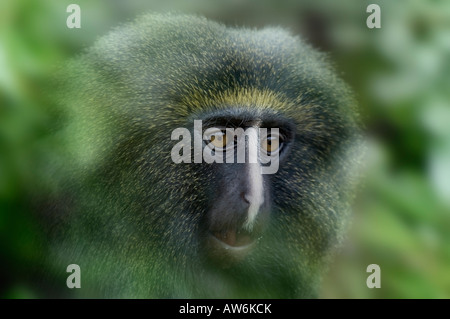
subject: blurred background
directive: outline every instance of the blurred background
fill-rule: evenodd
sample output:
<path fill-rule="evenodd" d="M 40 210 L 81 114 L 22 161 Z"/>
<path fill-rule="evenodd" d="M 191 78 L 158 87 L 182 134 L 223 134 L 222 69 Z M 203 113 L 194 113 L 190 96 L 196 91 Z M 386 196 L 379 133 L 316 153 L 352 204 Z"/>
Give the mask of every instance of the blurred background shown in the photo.
<path fill-rule="evenodd" d="M 39 298 L 39 293 L 25 274 L 38 265 L 39 233 L 35 217 L 28 207 L 26 199 L 32 191 L 35 161 L 45 162 L 56 148 L 49 137 L 52 115 L 49 111 L 51 103 L 44 88 L 56 66 L 80 52 L 114 27 L 133 19 L 144 11 L 197 13 L 232 26 L 262 27 L 269 25 L 283 26 L 304 37 L 316 48 L 328 53 L 340 75 L 354 88 L 366 128 L 369 148 L 367 159 L 367 175 L 356 197 L 352 227 L 341 253 L 336 256 L 324 281 L 321 298 L 450 298 L 450 0 L 361 1 L 243 0 L 222 1 L 200 0 L 129 1 L 93 0 L 1 0 L 0 5 L 0 298 Z M 68 29 L 66 8 L 71 2 L 81 6 L 81 29 Z M 368 29 L 366 8 L 371 2 L 381 6 L 381 29 Z M 378 264 L 381 269 L 381 289 L 369 289 L 366 285 L 368 264 Z"/>

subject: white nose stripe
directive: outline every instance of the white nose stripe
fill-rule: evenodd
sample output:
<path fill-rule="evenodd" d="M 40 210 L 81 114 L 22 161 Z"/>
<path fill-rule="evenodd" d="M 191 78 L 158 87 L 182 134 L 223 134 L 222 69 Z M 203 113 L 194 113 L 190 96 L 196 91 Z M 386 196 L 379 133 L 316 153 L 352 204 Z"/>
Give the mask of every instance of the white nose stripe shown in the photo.
<path fill-rule="evenodd" d="M 251 230 L 255 219 L 259 211 L 260 207 L 264 201 L 264 192 L 263 177 L 261 173 L 261 168 L 258 160 L 259 146 L 259 139 L 257 131 L 255 128 L 249 128 L 247 133 L 248 139 L 248 150 L 249 160 L 247 166 L 248 167 L 247 172 L 248 184 L 249 186 L 245 197 L 249 202 L 249 207 L 247 216 L 247 220 L 244 226 L 248 229 Z"/>

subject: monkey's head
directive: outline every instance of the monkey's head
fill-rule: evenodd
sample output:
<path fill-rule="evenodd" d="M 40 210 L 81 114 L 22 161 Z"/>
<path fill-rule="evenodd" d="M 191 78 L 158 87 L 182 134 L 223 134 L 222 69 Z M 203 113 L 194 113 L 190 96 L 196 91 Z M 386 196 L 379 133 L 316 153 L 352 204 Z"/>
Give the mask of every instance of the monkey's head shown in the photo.
<path fill-rule="evenodd" d="M 68 66 L 67 81 L 70 88 L 63 97 L 69 123 L 63 133 L 69 152 L 60 193 L 65 205 L 57 205 L 66 220 L 55 233 L 52 257 L 62 264 L 78 263 L 84 277 L 84 295 L 138 297 L 315 297 L 321 274 L 331 253 L 341 240 L 346 225 L 354 176 L 358 162 L 360 139 L 353 99 L 346 85 L 337 77 L 324 56 L 298 38 L 279 28 L 256 30 L 226 27 L 199 17 L 168 15 L 145 15 L 133 23 L 120 27 L 99 41 Z M 271 161 L 262 161 L 264 153 Z"/>

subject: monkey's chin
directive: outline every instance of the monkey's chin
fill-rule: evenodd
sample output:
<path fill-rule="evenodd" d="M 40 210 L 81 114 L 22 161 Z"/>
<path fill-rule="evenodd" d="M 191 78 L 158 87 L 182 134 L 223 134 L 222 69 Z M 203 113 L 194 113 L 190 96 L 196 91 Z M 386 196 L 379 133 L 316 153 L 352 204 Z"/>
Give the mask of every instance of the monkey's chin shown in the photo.
<path fill-rule="evenodd" d="M 206 239 L 206 248 L 207 254 L 209 258 L 213 263 L 213 264 L 222 268 L 229 268 L 243 260 L 252 249 L 255 245 L 255 241 L 250 240 L 246 241 L 244 245 L 234 246 L 230 245 L 221 240 L 213 234 L 209 233 Z"/>

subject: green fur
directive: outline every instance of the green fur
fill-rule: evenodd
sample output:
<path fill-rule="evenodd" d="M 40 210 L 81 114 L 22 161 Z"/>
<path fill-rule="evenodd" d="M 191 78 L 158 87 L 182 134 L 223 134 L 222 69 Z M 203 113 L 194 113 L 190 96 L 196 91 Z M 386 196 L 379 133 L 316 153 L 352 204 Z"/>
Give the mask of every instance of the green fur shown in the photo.
<path fill-rule="evenodd" d="M 66 152 L 58 173 L 60 186 L 54 206 L 64 221 L 51 231 L 50 261 L 59 272 L 71 263 L 80 264 L 82 271 L 82 289 L 77 290 L 75 296 L 130 297 L 314 297 L 329 257 L 342 239 L 348 220 L 349 202 L 359 157 L 360 139 L 354 101 L 347 86 L 335 75 L 325 56 L 317 52 L 299 38 L 280 28 L 255 29 L 229 28 L 203 18 L 184 15 L 143 15 L 134 22 L 119 27 L 103 38 L 67 66 L 59 95 L 66 114 L 65 127 L 60 132 Z M 198 238 L 199 222 L 207 211 L 206 198 L 216 178 L 210 171 L 197 164 L 176 165 L 170 160 L 171 132 L 178 127 L 191 127 L 194 120 L 209 114 L 223 114 L 245 112 L 256 118 L 263 116 L 279 116 L 296 124 L 295 140 L 288 160 L 271 180 L 273 206 L 269 228 L 259 243 L 259 247 L 241 264 L 229 270 L 216 270 L 204 265 Z"/>

